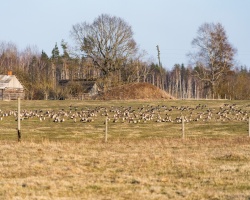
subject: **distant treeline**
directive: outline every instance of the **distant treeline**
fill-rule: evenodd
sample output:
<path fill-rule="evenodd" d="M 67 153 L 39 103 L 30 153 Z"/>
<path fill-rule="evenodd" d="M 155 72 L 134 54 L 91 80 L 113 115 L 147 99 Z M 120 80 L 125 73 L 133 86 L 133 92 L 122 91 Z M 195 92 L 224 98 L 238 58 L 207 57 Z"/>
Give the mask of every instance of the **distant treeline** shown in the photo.
<path fill-rule="evenodd" d="M 171 70 L 167 70 L 154 63 L 144 62 L 139 59 L 131 60 L 125 64 L 123 64 L 121 68 L 117 70 L 106 80 L 103 79 L 104 75 L 100 69 L 96 68 L 89 58 L 82 57 L 82 58 L 71 57 L 64 47 L 64 51 L 61 55 L 57 44 L 52 51 L 52 56 L 50 57 L 44 52 L 40 53 L 36 48 L 27 47 L 24 51 L 20 52 L 14 43 L 0 43 L 0 74 L 6 74 L 10 69 L 25 87 L 26 93 L 26 99 L 47 99 L 49 98 L 58 99 L 62 97 L 66 98 L 82 94 L 82 89 L 76 80 L 95 80 L 104 90 L 104 81 L 109 82 L 108 87 L 112 87 L 133 82 L 148 82 L 164 90 L 173 96 L 179 99 L 184 98 L 205 98 L 250 99 L 250 72 L 246 66 L 230 70 L 221 78 L 217 85 L 213 97 L 211 92 L 209 82 L 200 80 L 195 74 L 195 69 L 190 66 L 186 66 L 179 64 L 174 65 Z M 70 84 L 65 89 L 59 84 L 60 80 L 72 80 Z"/>

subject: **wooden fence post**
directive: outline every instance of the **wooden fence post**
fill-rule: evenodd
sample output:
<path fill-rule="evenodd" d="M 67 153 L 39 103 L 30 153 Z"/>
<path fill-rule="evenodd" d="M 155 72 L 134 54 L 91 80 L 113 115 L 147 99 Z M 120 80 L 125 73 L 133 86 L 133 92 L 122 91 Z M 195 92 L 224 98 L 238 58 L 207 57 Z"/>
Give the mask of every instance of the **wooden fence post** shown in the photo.
<path fill-rule="evenodd" d="M 183 140 L 185 137 L 185 133 L 184 120 L 184 116 L 182 116 L 182 136 Z"/>
<path fill-rule="evenodd" d="M 249 129 L 248 127 L 249 133 L 249 138 L 250 136 L 250 116 L 249 119 Z"/>
<path fill-rule="evenodd" d="M 107 142 L 108 128 L 108 118 L 106 116 L 105 126 L 106 124 L 105 133 L 105 144 Z"/>
<path fill-rule="evenodd" d="M 20 97 L 18 97 L 18 115 L 17 113 L 18 117 L 18 121 L 17 119 L 18 123 L 17 134 L 18 138 L 18 142 L 22 141 L 21 140 L 21 131 L 20 116 Z"/>

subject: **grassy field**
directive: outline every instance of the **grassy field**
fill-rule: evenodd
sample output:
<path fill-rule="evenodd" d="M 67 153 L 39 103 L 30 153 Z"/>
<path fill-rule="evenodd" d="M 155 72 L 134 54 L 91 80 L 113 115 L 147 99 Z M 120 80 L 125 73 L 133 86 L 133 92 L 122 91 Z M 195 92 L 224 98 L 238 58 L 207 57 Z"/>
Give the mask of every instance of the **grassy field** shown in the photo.
<path fill-rule="evenodd" d="M 38 101 L 21 101 L 22 118 L 21 125 L 22 141 L 17 143 L 17 123 L 16 119 L 17 101 L 0 101 L 0 171 L 0 199 L 245 199 L 250 199 L 250 139 L 248 135 L 248 118 L 250 110 L 249 101 L 187 101 L 170 101 Z M 108 142 L 104 143 L 105 121 L 108 116 Z M 179 119 L 182 115 L 185 120 L 185 139 L 182 138 L 182 124 Z M 80 121 L 83 118 L 89 118 L 91 122 Z M 149 114 L 151 118 L 147 120 L 142 119 Z M 62 122 L 54 122 L 58 117 Z M 117 119 L 116 123 L 112 122 Z"/>

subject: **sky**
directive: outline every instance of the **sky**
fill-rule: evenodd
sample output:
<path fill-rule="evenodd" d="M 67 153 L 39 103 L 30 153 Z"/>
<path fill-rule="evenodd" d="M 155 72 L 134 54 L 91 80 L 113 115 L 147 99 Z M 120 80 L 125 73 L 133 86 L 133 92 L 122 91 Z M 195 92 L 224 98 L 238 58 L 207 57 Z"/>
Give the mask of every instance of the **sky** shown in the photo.
<path fill-rule="evenodd" d="M 0 8 L 0 42 L 11 42 L 17 45 L 19 50 L 23 50 L 29 46 L 36 46 L 41 51 L 45 51 L 49 56 L 56 43 L 60 46 L 62 40 L 66 41 L 69 45 L 73 45 L 73 41 L 70 37 L 70 32 L 73 25 L 83 22 L 92 23 L 96 18 L 102 14 L 107 14 L 121 18 L 131 26 L 134 33 L 134 38 L 140 49 L 147 52 L 146 59 L 152 60 L 153 62 L 158 63 L 156 46 L 159 45 L 161 62 L 164 68 L 171 69 L 176 64 L 183 64 L 186 66 L 190 63 L 186 53 L 192 52 L 192 47 L 191 42 L 197 35 L 197 31 L 200 26 L 205 23 L 221 23 L 226 31 L 230 43 L 237 49 L 237 53 L 235 57 L 236 62 L 236 66 L 247 66 L 250 70 L 250 0 L 149 0 L 20 0 L 2 0 Z"/>

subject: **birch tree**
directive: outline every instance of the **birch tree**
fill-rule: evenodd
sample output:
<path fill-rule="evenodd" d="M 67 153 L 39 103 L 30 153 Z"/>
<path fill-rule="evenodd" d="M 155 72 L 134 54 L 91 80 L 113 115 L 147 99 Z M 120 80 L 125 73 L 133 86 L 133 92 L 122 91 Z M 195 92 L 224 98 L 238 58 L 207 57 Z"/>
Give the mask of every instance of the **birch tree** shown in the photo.
<path fill-rule="evenodd" d="M 192 40 L 192 45 L 195 51 L 189 55 L 194 63 L 195 66 L 194 75 L 204 82 L 208 82 L 212 96 L 214 96 L 215 90 L 218 83 L 223 76 L 233 67 L 234 61 L 234 56 L 237 50 L 229 43 L 227 35 L 225 30 L 223 26 L 219 23 L 216 24 L 212 23 L 205 23 L 199 27 L 197 37 Z"/>

